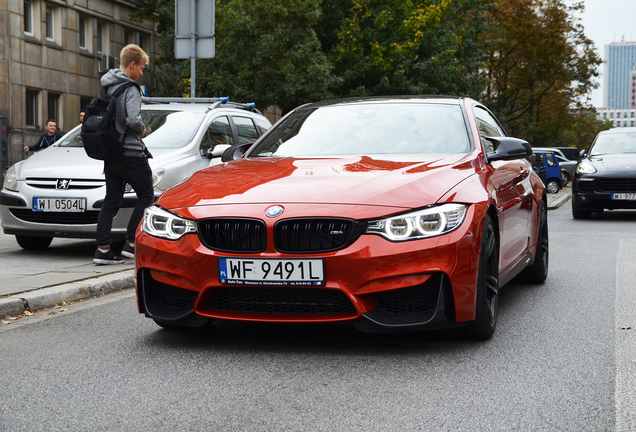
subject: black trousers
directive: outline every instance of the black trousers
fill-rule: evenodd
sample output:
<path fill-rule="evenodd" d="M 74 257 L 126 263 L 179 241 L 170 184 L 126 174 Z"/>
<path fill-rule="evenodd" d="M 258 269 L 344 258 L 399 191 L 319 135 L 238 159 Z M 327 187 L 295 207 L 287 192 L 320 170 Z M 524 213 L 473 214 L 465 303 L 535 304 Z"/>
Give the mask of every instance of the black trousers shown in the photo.
<path fill-rule="evenodd" d="M 136 193 L 138 199 L 128 224 L 127 229 L 126 240 L 132 243 L 135 239 L 135 232 L 143 216 L 144 210 L 154 202 L 154 194 L 152 180 L 152 172 L 149 166 L 146 156 L 136 157 L 124 157 L 114 160 L 104 161 L 104 171 L 106 183 L 106 194 L 103 205 L 98 216 L 96 239 L 96 247 L 107 247 L 111 245 L 111 232 L 113 219 L 122 205 L 126 183 L 130 184 Z"/>

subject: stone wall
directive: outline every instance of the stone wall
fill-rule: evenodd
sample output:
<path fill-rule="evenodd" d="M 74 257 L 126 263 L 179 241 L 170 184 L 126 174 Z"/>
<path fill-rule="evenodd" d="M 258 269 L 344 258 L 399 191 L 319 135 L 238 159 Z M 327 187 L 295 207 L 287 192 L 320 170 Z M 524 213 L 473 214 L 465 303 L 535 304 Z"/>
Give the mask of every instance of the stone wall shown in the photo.
<path fill-rule="evenodd" d="M 0 0 L 0 116 L 8 118 L 8 147 L 4 159 L 6 163 L 0 170 L 3 175 L 7 167 L 25 158 L 23 148 L 25 144 L 34 144 L 39 136 L 43 134 L 45 123 L 49 116 L 48 107 L 49 97 L 57 97 L 58 127 L 64 133 L 79 124 L 79 112 L 82 102 L 86 103 L 98 95 L 100 90 L 100 77 L 106 72 L 100 70 L 100 60 L 104 54 L 117 59 L 127 35 L 129 43 L 141 44 L 151 58 L 151 62 L 138 82 L 142 86 L 152 87 L 152 59 L 160 55 L 153 40 L 154 26 L 151 21 L 140 23 L 134 22 L 129 18 L 134 3 L 124 0 L 30 0 L 32 7 L 32 20 L 31 31 L 27 32 L 25 26 L 25 0 Z M 27 125 L 26 100 L 27 90 L 37 94 L 36 120 L 34 125 Z M 80 16 L 85 24 L 86 47 L 80 47 Z M 52 30 L 47 39 L 47 7 L 52 19 Z M 103 36 L 102 49 L 98 48 L 98 31 L 101 27 Z M 110 67 L 119 67 L 116 60 Z"/>

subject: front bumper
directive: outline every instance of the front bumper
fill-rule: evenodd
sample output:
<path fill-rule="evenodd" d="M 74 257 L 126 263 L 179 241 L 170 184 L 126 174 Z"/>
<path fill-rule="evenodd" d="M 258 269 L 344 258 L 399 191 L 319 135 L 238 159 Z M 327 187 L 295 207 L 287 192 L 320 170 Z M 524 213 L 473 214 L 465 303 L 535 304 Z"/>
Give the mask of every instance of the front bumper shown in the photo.
<path fill-rule="evenodd" d="M 461 325 L 474 319 L 478 259 L 482 220 L 474 216 L 475 206 L 471 206 L 461 227 L 448 235 L 409 242 L 390 242 L 377 235 L 363 235 L 346 248 L 335 252 L 302 256 L 269 252 L 247 255 L 223 253 L 206 248 L 195 234 L 189 234 L 176 241 L 162 240 L 138 230 L 136 242 L 137 295 L 139 311 L 148 317 L 165 322 L 183 323 L 197 318 L 244 321 L 283 322 L 351 322 L 364 331 L 423 330 Z M 242 286 L 222 284 L 219 279 L 218 258 L 226 256 L 273 257 L 319 257 L 323 259 L 326 271 L 326 281 L 323 287 Z"/>
<path fill-rule="evenodd" d="M 628 176 L 624 173 L 618 172 L 601 175 L 577 175 L 573 183 L 572 196 L 572 205 L 574 209 L 588 211 L 602 211 L 605 209 L 636 209 L 636 201 L 632 200 L 621 200 L 613 199 L 613 194 L 622 193 L 636 193 L 636 173 Z"/>

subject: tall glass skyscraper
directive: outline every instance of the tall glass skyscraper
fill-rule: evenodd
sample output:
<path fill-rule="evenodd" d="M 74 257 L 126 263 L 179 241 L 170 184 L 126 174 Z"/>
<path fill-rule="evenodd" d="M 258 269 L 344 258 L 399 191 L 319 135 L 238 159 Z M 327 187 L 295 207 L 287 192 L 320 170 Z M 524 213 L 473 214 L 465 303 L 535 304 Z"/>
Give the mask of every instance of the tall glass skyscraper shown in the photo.
<path fill-rule="evenodd" d="M 632 70 L 636 70 L 636 42 L 629 42 L 621 41 L 605 45 L 605 57 L 606 61 L 604 69 L 604 97 L 603 102 L 605 108 L 624 109 L 633 108 L 632 103 L 632 97 L 636 98 L 636 94 L 632 95 L 632 88 L 630 77 Z"/>

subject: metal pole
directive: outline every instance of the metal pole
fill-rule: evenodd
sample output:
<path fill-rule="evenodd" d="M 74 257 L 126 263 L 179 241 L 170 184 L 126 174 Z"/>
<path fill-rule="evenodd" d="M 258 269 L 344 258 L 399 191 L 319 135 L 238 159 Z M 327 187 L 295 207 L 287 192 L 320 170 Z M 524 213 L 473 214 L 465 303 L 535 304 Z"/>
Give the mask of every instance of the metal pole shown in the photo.
<path fill-rule="evenodd" d="M 191 61 L 191 87 L 190 92 L 191 98 L 195 98 L 195 87 L 196 81 L 195 77 L 196 73 L 196 13 L 196 0 L 191 0 L 191 53 L 190 57 Z"/>

